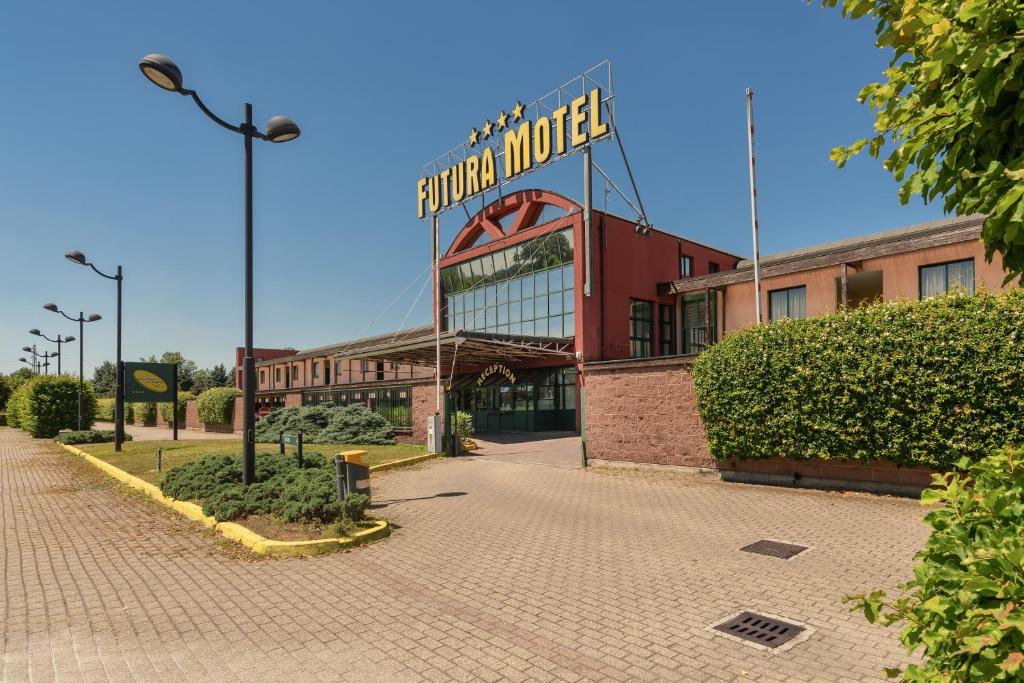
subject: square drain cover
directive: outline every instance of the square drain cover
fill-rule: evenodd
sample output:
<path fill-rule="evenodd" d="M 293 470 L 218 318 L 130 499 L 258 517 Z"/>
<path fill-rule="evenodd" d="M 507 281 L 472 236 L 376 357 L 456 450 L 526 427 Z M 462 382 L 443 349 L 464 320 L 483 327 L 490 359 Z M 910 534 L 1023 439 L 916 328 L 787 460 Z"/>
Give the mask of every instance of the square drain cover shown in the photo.
<path fill-rule="evenodd" d="M 774 618 L 749 612 L 742 612 L 735 617 L 715 626 L 715 630 L 769 649 L 775 649 L 796 637 L 804 631 L 803 627 Z"/>
<path fill-rule="evenodd" d="M 808 549 L 808 547 L 799 545 L 764 539 L 743 547 L 742 546 L 741 551 L 765 555 L 782 559 L 789 559 Z"/>

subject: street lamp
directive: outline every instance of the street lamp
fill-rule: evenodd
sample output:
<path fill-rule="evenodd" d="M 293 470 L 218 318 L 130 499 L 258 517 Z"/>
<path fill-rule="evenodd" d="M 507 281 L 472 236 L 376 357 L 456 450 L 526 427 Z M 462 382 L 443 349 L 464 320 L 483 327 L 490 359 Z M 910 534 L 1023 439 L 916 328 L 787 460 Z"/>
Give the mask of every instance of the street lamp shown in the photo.
<path fill-rule="evenodd" d="M 291 118 L 276 115 L 268 120 L 265 132 L 261 132 L 252 125 L 252 106 L 249 102 L 244 105 L 244 122 L 237 126 L 228 123 L 209 110 L 194 90 L 184 88 L 181 71 L 174 61 L 164 55 L 148 54 L 139 61 L 139 68 L 145 77 L 162 89 L 191 97 L 202 112 L 219 125 L 244 137 L 245 165 L 245 232 L 244 241 L 245 281 L 244 324 L 245 350 L 243 364 L 243 483 L 247 485 L 253 482 L 255 474 L 255 369 L 253 353 L 253 216 L 252 179 L 252 142 L 254 138 L 276 143 L 286 142 L 299 137 L 301 130 Z"/>
<path fill-rule="evenodd" d="M 59 333 L 56 339 L 52 339 L 41 333 L 39 329 L 35 328 L 29 330 L 30 334 L 41 337 L 46 340 L 57 344 L 58 349 L 57 354 L 58 365 L 57 372 L 58 376 L 62 374 L 61 361 L 61 347 L 62 343 L 67 343 L 75 341 L 75 337 L 70 335 L 62 339 L 61 335 Z"/>
<path fill-rule="evenodd" d="M 39 372 L 39 367 L 43 367 L 46 375 L 48 375 L 49 359 L 52 358 L 59 358 L 59 354 L 46 352 L 39 354 L 36 349 L 35 344 L 31 347 L 25 346 L 21 350 L 32 354 L 34 362 L 34 368 L 37 375 Z M 43 358 L 43 362 L 39 364 L 38 358 Z"/>
<path fill-rule="evenodd" d="M 83 430 L 84 417 L 83 412 L 84 372 L 84 324 L 87 322 L 94 322 L 103 319 L 99 314 L 91 314 L 86 318 L 81 311 L 77 318 L 69 316 L 54 303 L 48 303 L 44 305 L 44 309 L 59 313 L 69 320 L 79 323 L 79 380 L 78 403 L 78 430 Z M 63 341 L 73 341 L 75 338 L 70 336 Z M 120 278 L 120 267 L 118 276 Z"/>
<path fill-rule="evenodd" d="M 76 264 L 90 267 L 94 272 L 107 279 L 116 281 L 116 358 L 115 381 L 115 452 L 120 452 L 124 435 L 124 424 L 123 413 L 124 407 L 121 364 L 122 334 L 122 292 L 123 274 L 121 265 L 117 266 L 116 275 L 108 275 L 95 267 L 81 251 L 73 250 L 65 253 L 65 258 Z M 48 304 L 43 307 L 56 312 L 57 308 L 55 304 Z M 101 318 L 97 315 L 93 314 L 96 321 Z M 92 322 L 93 315 L 85 322 Z"/>

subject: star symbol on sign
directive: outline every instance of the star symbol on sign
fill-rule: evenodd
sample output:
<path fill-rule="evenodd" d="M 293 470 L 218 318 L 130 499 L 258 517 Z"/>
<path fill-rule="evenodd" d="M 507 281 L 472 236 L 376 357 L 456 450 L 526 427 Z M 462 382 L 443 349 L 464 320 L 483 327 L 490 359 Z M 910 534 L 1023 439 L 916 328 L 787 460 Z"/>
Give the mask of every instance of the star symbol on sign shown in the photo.
<path fill-rule="evenodd" d="M 488 139 L 492 135 L 494 124 L 487 119 L 482 127 L 483 138 Z"/>
<path fill-rule="evenodd" d="M 513 121 L 519 121 L 522 117 L 525 106 L 521 102 L 517 100 L 515 105 L 512 111 Z"/>
<path fill-rule="evenodd" d="M 504 130 L 507 126 L 508 114 L 502 110 L 497 118 L 497 122 L 498 130 Z"/>
<path fill-rule="evenodd" d="M 478 143 L 479 135 L 479 131 L 474 127 L 471 131 L 469 135 L 468 140 L 470 147 L 474 146 Z"/>

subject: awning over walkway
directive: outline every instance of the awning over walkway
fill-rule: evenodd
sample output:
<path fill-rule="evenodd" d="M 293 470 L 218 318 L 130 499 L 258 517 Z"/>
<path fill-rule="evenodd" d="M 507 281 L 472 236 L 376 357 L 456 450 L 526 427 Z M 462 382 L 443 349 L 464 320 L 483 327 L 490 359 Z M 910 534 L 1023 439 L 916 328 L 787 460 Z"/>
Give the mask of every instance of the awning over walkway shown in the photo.
<path fill-rule="evenodd" d="M 560 357 L 569 360 L 574 358 L 574 338 L 559 338 L 513 335 L 460 330 L 442 332 L 440 340 L 442 368 L 450 368 L 454 363 L 458 365 L 475 365 L 499 362 L 507 364 L 530 359 Z M 331 357 L 337 360 L 354 359 L 365 359 L 434 367 L 436 357 L 434 333 L 430 333 L 335 354 Z"/>

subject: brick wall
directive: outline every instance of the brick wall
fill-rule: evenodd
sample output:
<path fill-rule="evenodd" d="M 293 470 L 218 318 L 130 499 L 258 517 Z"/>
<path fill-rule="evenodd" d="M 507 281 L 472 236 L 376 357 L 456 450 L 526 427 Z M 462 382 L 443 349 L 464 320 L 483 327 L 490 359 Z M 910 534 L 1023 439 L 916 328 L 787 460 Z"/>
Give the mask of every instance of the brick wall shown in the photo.
<path fill-rule="evenodd" d="M 302 392 L 293 392 L 285 395 L 285 407 L 302 407 Z"/>
<path fill-rule="evenodd" d="M 411 434 L 398 435 L 399 442 L 425 445 L 427 441 L 427 423 L 429 416 L 434 414 L 436 406 L 435 384 L 432 382 L 428 384 L 413 384 L 412 389 L 412 429 Z"/>
<path fill-rule="evenodd" d="M 589 458 L 631 462 L 713 468 L 718 467 L 709 452 L 704 427 L 697 410 L 695 393 L 691 377 L 692 357 L 675 357 L 590 363 L 584 365 L 586 396 L 585 414 L 587 454 Z"/>
<path fill-rule="evenodd" d="M 829 460 L 780 457 L 755 461 L 733 460 L 717 463 L 710 454 L 703 423 L 698 412 L 691 372 L 692 357 L 674 357 L 590 363 L 584 365 L 586 392 L 586 440 L 588 457 L 600 460 L 719 469 L 723 479 L 730 481 L 821 488 L 840 488 L 913 495 L 929 485 L 932 470 L 922 467 L 906 467 L 887 462 L 864 463 L 837 459 Z"/>
<path fill-rule="evenodd" d="M 241 433 L 242 425 L 242 419 L 241 410 L 242 402 L 241 397 L 236 397 L 233 412 L 233 419 L 232 423 L 220 424 L 206 424 L 200 421 L 197 412 L 195 399 L 188 400 L 186 406 L 186 415 L 184 425 L 179 424 L 179 428 L 183 428 L 195 431 L 214 432 L 219 432 L 223 433 L 228 432 Z"/>

